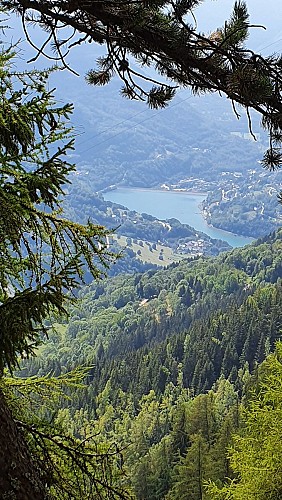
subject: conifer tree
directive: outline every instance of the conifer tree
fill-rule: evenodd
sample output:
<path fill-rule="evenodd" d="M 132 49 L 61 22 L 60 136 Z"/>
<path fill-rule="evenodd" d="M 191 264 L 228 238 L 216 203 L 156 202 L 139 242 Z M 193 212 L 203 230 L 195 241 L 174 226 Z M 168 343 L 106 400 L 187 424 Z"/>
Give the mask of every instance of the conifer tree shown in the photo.
<path fill-rule="evenodd" d="M 1 328 L 0 351 L 0 372 L 7 366 L 11 371 L 16 366 L 19 355 L 26 357 L 32 354 L 46 328 L 43 323 L 50 313 L 64 313 L 67 295 L 72 292 L 82 279 L 84 270 L 89 269 L 95 279 L 102 276 L 112 255 L 107 249 L 107 232 L 102 226 L 93 225 L 90 221 L 86 226 L 77 224 L 65 218 L 62 211 L 63 190 L 74 167 L 69 161 L 68 153 L 73 147 L 73 141 L 70 137 L 70 131 L 64 122 L 72 111 L 71 104 L 60 107 L 55 104 L 51 91 L 46 90 L 46 80 L 49 72 L 16 73 L 11 70 L 14 54 L 11 48 L 0 55 L 1 74 L 0 79 L 0 250 L 0 306 Z"/>
<path fill-rule="evenodd" d="M 84 269 L 89 269 L 95 279 L 102 276 L 112 256 L 107 247 L 107 231 L 102 227 L 93 225 L 90 221 L 87 225 L 77 224 L 64 218 L 62 207 L 64 188 L 74 167 L 68 160 L 68 153 L 74 146 L 66 121 L 72 110 L 72 105 L 59 106 L 55 103 L 52 94 L 46 87 L 48 72 L 19 73 L 13 69 L 15 53 L 12 47 L 6 49 L 2 46 L 0 56 L 0 253 L 0 379 L 6 366 L 11 372 L 18 364 L 19 357 L 30 357 L 47 332 L 46 321 L 50 315 L 61 314 L 66 311 L 65 304 L 83 278 Z M 29 451 L 22 428 L 17 425 L 0 386 L 0 486 L 1 498 L 41 500 L 49 497 L 37 460 Z"/>
<path fill-rule="evenodd" d="M 243 412 L 243 425 L 240 433 L 233 435 L 234 444 L 229 452 L 231 466 L 235 474 L 235 478 L 224 486 L 220 487 L 213 483 L 209 483 L 208 489 L 210 497 L 214 500 L 261 500 L 280 500 L 282 493 L 282 474 L 281 470 L 282 452 L 281 440 L 282 436 L 281 420 L 282 416 L 282 395 L 281 391 L 282 369 L 282 344 L 278 343 L 275 353 L 269 355 L 259 368 L 257 382 L 253 376 L 253 388 L 250 392 L 246 407 Z"/>
<path fill-rule="evenodd" d="M 204 500 L 206 497 L 203 485 L 203 482 L 208 465 L 208 446 L 200 432 L 199 434 L 190 435 L 191 445 L 187 452 L 185 458 L 181 458 L 179 463 L 174 468 L 173 486 L 167 497 L 166 495 L 167 500 L 172 500 L 176 499 L 181 500 Z"/>

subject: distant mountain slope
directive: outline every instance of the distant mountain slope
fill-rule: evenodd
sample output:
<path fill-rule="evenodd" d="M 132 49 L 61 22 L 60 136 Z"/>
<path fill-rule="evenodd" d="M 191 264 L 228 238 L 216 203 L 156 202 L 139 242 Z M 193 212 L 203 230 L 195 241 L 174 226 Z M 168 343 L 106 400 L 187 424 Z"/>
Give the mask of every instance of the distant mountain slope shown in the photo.
<path fill-rule="evenodd" d="M 282 187 L 281 172 L 270 173 L 263 170 L 259 162 L 266 146 L 263 132 L 258 123 L 258 118 L 254 116 L 253 129 L 258 139 L 257 143 L 251 137 L 245 120 L 236 120 L 229 103 L 217 96 L 206 96 L 202 98 L 193 98 L 186 92 L 181 92 L 167 109 L 157 111 L 149 110 L 142 104 L 121 99 L 118 95 L 118 81 L 103 89 L 93 89 L 82 85 L 79 93 L 74 93 L 74 77 L 67 74 L 64 84 L 65 99 L 74 99 L 75 105 L 73 123 L 79 135 L 76 141 L 76 148 L 73 158 L 77 163 L 80 183 L 85 183 L 85 189 L 90 188 L 94 191 L 104 190 L 113 185 L 135 187 L 159 187 L 164 183 L 172 189 L 178 188 L 199 190 L 211 193 L 206 205 L 210 222 L 216 226 L 240 234 L 256 237 L 264 235 L 278 227 L 281 222 L 281 214 L 276 195 Z M 74 187 L 78 178 L 74 177 Z"/>
<path fill-rule="evenodd" d="M 262 158 L 262 150 L 266 147 L 264 135 L 257 115 L 252 116 L 253 130 L 258 139 L 256 143 L 250 138 L 247 120 L 242 109 L 236 110 L 243 116 L 237 121 L 229 101 L 216 95 L 192 98 L 187 91 L 181 90 L 168 108 L 157 112 L 146 108 L 144 104 L 124 99 L 119 95 L 120 82 L 116 81 L 102 89 L 89 87 L 84 80 L 84 73 L 95 65 L 95 59 L 104 51 L 99 46 L 93 57 L 93 48 L 86 44 L 81 51 L 72 50 L 68 60 L 71 66 L 81 74 L 79 78 L 67 71 L 60 71 L 52 75 L 50 86 L 57 86 L 57 98 L 64 102 L 68 100 L 74 103 L 75 111 L 72 121 L 77 137 L 73 158 L 77 163 L 82 178 L 88 172 L 85 182 L 94 191 L 116 184 L 152 187 L 167 183 L 184 187 L 202 186 L 211 193 L 214 204 L 207 202 L 209 221 L 216 226 L 249 236 L 258 237 L 276 229 L 281 221 L 281 212 L 277 208 L 275 192 L 282 188 L 281 173 L 268 174 L 261 179 L 262 167 L 257 162 Z M 248 5 L 254 24 L 261 23 L 257 20 L 262 18 L 267 29 L 251 28 L 251 40 L 255 50 L 278 51 L 281 38 L 281 29 L 278 12 L 270 8 L 266 11 L 253 0 L 249 0 Z M 200 23 L 206 31 L 222 24 L 231 11 L 233 2 L 222 0 L 215 6 L 207 0 L 196 11 Z M 14 39 L 24 38 L 17 19 L 12 18 Z M 28 59 L 35 55 L 30 46 L 22 41 L 23 58 Z M 35 41 L 43 35 L 34 29 Z M 227 202 L 223 194 L 228 190 L 231 198 Z M 46 62 L 43 58 L 36 63 L 45 66 Z M 25 66 L 22 58 L 19 65 Z M 277 0 L 270 0 L 273 5 Z"/>

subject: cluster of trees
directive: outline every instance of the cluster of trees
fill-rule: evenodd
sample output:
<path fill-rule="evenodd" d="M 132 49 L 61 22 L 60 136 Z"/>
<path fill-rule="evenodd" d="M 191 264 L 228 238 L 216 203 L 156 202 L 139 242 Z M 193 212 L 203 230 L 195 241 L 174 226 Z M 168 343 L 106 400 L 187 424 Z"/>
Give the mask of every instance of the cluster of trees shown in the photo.
<path fill-rule="evenodd" d="M 62 402 L 56 420 L 83 437 L 93 433 L 98 436 L 98 443 L 115 443 L 118 449 L 123 449 L 123 487 L 139 500 L 200 500 L 262 498 L 279 498 L 281 477 L 279 466 L 281 455 L 279 419 L 281 415 L 282 401 L 280 386 L 281 370 L 281 345 L 277 345 L 276 354 L 270 354 L 281 335 L 282 320 L 281 253 L 282 232 L 278 231 L 248 247 L 234 250 L 215 259 L 209 258 L 180 263 L 162 271 L 151 271 L 141 275 L 111 278 L 98 285 L 94 283 L 81 290 L 79 306 L 73 308 L 69 324 L 59 324 L 45 345 L 40 348 L 37 358 L 24 364 L 24 375 L 43 374 L 51 371 L 58 375 L 80 364 L 92 365 L 85 388 L 72 391 L 71 401 Z M 255 468 L 260 474 L 252 474 Z"/>
<path fill-rule="evenodd" d="M 274 377 L 267 364 L 280 366 L 279 355 L 267 357 L 280 337 L 282 322 L 281 309 L 282 301 L 280 252 L 281 248 L 281 230 L 244 249 L 237 249 L 216 259 L 198 259 L 189 263 L 182 262 L 167 269 L 129 277 L 118 276 L 97 284 L 93 283 L 80 291 L 80 304 L 71 311 L 70 324 L 58 324 L 55 332 L 49 332 L 50 341 L 41 347 L 36 359 L 25 363 L 23 374 L 30 375 L 52 372 L 59 375 L 80 364 L 92 365 L 85 390 L 73 391 L 71 402 L 64 403 L 58 414 L 58 421 L 84 435 L 91 421 L 91 431 L 99 435 L 98 442 L 115 442 L 119 449 L 123 448 L 124 486 L 136 499 L 187 499 L 187 491 L 193 500 L 224 498 L 230 486 L 226 478 L 232 480 L 232 493 L 236 499 L 236 486 L 240 477 L 240 459 L 235 459 L 242 444 L 255 437 L 246 435 L 246 441 L 241 440 L 248 412 L 252 415 L 252 398 L 265 392 L 265 376 Z M 234 456 L 228 449 L 235 442 Z M 269 461 L 265 444 L 264 461 Z M 249 467 L 256 458 L 255 449 Z M 252 487 L 257 495 L 257 482 Z M 272 438 L 277 440 L 273 429 Z"/>
<path fill-rule="evenodd" d="M 229 470 L 220 453 L 219 473 L 211 476 L 207 471 L 213 458 L 212 450 L 216 443 L 225 439 L 224 426 L 217 426 L 218 410 L 211 403 L 217 393 L 197 396 L 195 400 L 185 401 L 188 389 L 178 389 L 189 419 L 176 410 L 175 423 L 167 413 L 165 399 L 154 400 L 154 393 L 145 394 L 138 413 L 129 398 L 134 416 L 132 425 L 130 407 L 117 406 L 123 417 L 117 420 L 110 401 L 110 384 L 87 401 L 96 413 L 98 423 L 91 424 L 81 409 L 82 398 L 77 387 L 82 375 L 67 375 L 52 384 L 47 378 L 22 381 L 7 378 L 4 369 L 14 370 L 21 356 L 27 359 L 35 350 L 49 326 L 47 320 L 66 311 L 66 302 L 83 277 L 84 267 L 98 279 L 113 256 L 108 250 L 106 229 L 89 222 L 84 225 L 66 219 L 61 212 L 61 200 L 72 167 L 67 160 L 67 153 L 73 147 L 65 121 L 71 111 L 71 106 L 57 106 L 46 86 L 47 72 L 20 73 L 13 70 L 13 49 L 3 49 L 0 56 L 1 74 L 0 195 L 0 310 L 1 324 L 0 357 L 1 386 L 0 391 L 0 489 L 2 498 L 39 500 L 52 498 L 128 498 L 133 495 L 138 498 L 184 498 L 188 487 L 195 499 L 204 499 L 203 480 L 223 478 Z M 58 32 L 70 25 L 83 36 L 69 43 L 79 45 L 84 41 L 108 42 L 108 56 L 100 61 L 100 70 L 90 72 L 89 83 L 104 84 L 117 72 L 126 85 L 123 92 L 132 98 L 139 97 L 153 107 L 164 106 L 174 95 L 173 87 L 164 83 L 147 90 L 136 84 L 135 75 L 126 58 L 128 52 L 140 58 L 143 64 L 154 63 L 161 74 L 182 85 L 190 85 L 194 91 L 224 91 L 231 99 L 260 112 L 270 135 L 270 148 L 264 156 L 264 165 L 274 168 L 280 165 L 281 119 L 281 59 L 273 57 L 263 59 L 242 47 L 248 33 L 248 16 L 245 3 L 237 1 L 232 17 L 218 33 L 217 39 L 200 35 L 185 22 L 185 17 L 199 2 L 158 3 L 120 2 L 35 2 L 31 0 L 5 0 L 0 4 L 20 13 L 24 22 L 30 21 L 29 9 L 40 14 L 31 18 L 47 30 L 47 42 L 38 50 L 41 54 L 51 37 L 64 64 L 61 48 L 67 41 L 59 39 Z M 244 455 L 248 441 L 238 438 L 233 455 L 233 463 L 238 482 L 231 485 L 211 484 L 214 494 L 240 498 L 249 487 L 248 473 L 257 465 L 263 436 L 265 473 L 262 484 L 253 482 L 253 498 L 263 491 L 271 498 L 279 498 L 281 487 L 280 471 L 275 467 L 280 451 L 272 460 L 266 452 L 280 439 L 272 425 L 270 434 L 265 436 L 269 423 L 258 410 L 271 408 L 277 423 L 280 417 L 280 393 L 274 390 L 281 369 L 278 355 L 263 366 L 266 383 L 257 384 L 258 398 L 247 414 L 246 439 L 256 440 L 249 467 L 242 468 L 238 459 Z M 281 264 L 273 255 L 263 251 L 256 268 L 240 271 L 246 254 L 233 254 L 225 259 L 233 259 L 233 272 L 220 277 L 219 285 L 235 295 L 243 276 L 247 279 L 243 290 L 263 279 L 272 283 L 281 275 Z M 115 440 L 119 445 L 130 432 L 137 437 L 133 450 L 138 462 L 131 458 L 133 474 L 126 484 L 123 459 L 117 446 L 112 446 L 108 440 L 114 426 L 121 422 L 120 433 L 115 429 Z M 199 276 L 193 276 L 192 308 L 195 320 L 206 295 L 204 287 L 217 285 L 213 271 L 205 277 L 199 266 Z M 173 294 L 169 289 L 170 276 L 166 275 L 162 310 L 151 310 L 150 320 L 165 333 L 167 318 L 173 318 Z M 66 383 L 66 395 L 72 394 L 70 414 L 52 410 L 55 386 Z M 155 274 L 138 286 L 143 306 L 160 292 Z M 122 301 L 116 289 L 115 305 L 112 309 L 113 324 L 121 331 L 127 326 L 118 322 L 117 312 L 132 302 L 131 290 L 125 286 Z M 175 456 L 175 452 L 182 458 L 172 466 L 174 475 L 169 483 L 171 466 L 163 467 L 163 460 Z M 193 425 L 193 407 L 203 403 L 199 428 Z M 264 243 L 266 252 L 279 250 L 280 236 Z M 278 303 L 272 300 L 275 321 L 270 328 L 279 328 Z M 189 310 L 189 295 L 184 283 L 176 299 L 184 297 Z M 256 410 L 261 420 L 259 429 L 251 425 Z M 170 427 L 175 431 L 172 454 L 168 453 L 170 442 Z M 154 476 L 148 474 L 149 484 L 143 485 L 148 465 Z M 223 415 L 227 415 L 232 402 L 224 405 Z M 130 464 L 131 447 L 126 458 Z M 59 390 L 59 401 L 62 405 L 62 395 Z M 152 464 L 143 458 L 152 457 Z M 48 404 L 40 405 L 43 397 Z"/>
<path fill-rule="evenodd" d="M 279 280 L 282 274 L 280 258 L 281 244 L 281 230 L 266 239 L 243 249 L 236 249 L 215 259 L 198 258 L 190 262 L 182 262 L 159 271 L 151 270 L 146 273 L 132 276 L 117 276 L 98 284 L 93 283 L 81 290 L 79 304 L 70 310 L 70 322 L 61 324 L 58 331 L 49 333 L 49 340 L 41 349 L 41 355 L 34 360 L 25 363 L 25 373 L 29 375 L 68 371 L 81 364 L 94 365 L 92 382 L 96 392 L 101 392 L 110 378 L 113 393 L 121 388 L 135 394 L 137 399 L 152 389 L 158 394 L 171 382 L 175 384 L 180 372 L 182 374 L 184 387 L 189 388 L 197 394 L 209 389 L 222 374 L 231 380 L 239 391 L 241 382 L 239 373 L 247 367 L 251 372 L 255 367 L 255 363 L 263 360 L 278 338 L 281 325 L 281 284 Z"/>
<path fill-rule="evenodd" d="M 137 500 L 179 500 L 200 500 L 262 498 L 281 498 L 281 476 L 280 465 L 282 450 L 280 444 L 280 424 L 282 401 L 280 385 L 282 371 L 280 343 L 275 354 L 269 354 L 270 342 L 265 341 L 265 360 L 260 365 L 254 351 L 239 372 L 236 383 L 231 382 L 232 375 L 227 379 L 222 373 L 210 389 L 195 396 L 193 390 L 184 386 L 185 376 L 178 362 L 176 377 L 168 380 L 163 386 L 155 384 L 154 379 L 159 381 L 159 365 L 152 361 L 149 372 L 142 375 L 151 381 L 140 390 L 135 384 L 127 385 L 126 367 L 130 357 L 120 358 L 117 367 L 113 363 L 107 366 L 108 374 L 104 388 L 97 392 L 95 381 L 99 378 L 99 370 L 95 367 L 86 387 L 72 392 L 71 402 L 65 402 L 56 417 L 56 423 L 62 423 L 77 434 L 87 437 L 91 432 L 98 436 L 97 443 L 114 442 L 119 449 L 123 449 L 122 463 L 124 472 L 123 485 Z M 173 340 L 161 352 L 147 351 L 147 365 L 153 357 L 155 362 L 162 360 L 162 374 L 167 375 L 171 366 L 165 362 L 174 355 Z M 275 318 L 275 310 L 281 310 L 281 305 L 269 309 L 273 319 L 268 326 L 268 333 L 276 331 L 277 338 L 281 329 L 281 320 Z M 250 320 L 251 310 L 240 309 L 241 320 L 240 331 L 244 337 L 242 319 Z M 136 368 L 131 365 L 130 372 L 131 377 Z M 249 370 L 251 365 L 255 366 L 252 375 Z M 262 324 L 259 318 L 257 325 L 258 330 Z M 222 347 L 225 352 L 228 357 L 228 348 Z"/>

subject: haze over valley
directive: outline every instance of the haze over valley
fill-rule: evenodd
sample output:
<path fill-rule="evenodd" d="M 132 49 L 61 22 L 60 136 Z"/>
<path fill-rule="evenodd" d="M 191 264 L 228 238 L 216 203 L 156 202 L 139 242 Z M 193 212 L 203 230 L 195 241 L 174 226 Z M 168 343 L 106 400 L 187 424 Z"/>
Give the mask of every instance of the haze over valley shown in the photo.
<path fill-rule="evenodd" d="M 281 208 L 277 201 L 277 195 L 282 187 L 281 172 L 266 172 L 259 163 L 267 146 L 267 136 L 260 125 L 260 117 L 252 112 L 252 131 L 257 141 L 251 136 L 245 111 L 237 105 L 238 121 L 229 101 L 215 94 L 196 97 L 185 90 L 180 90 L 170 106 L 162 110 L 150 110 L 142 103 L 125 99 L 119 95 L 120 82 L 116 79 L 105 88 L 90 87 L 84 80 L 84 74 L 96 64 L 93 48 L 86 45 L 83 52 L 76 49 L 69 54 L 68 62 L 81 76 L 75 76 L 68 71 L 58 72 L 51 76 L 52 85 L 56 86 L 58 98 L 74 103 L 72 122 L 77 137 L 72 159 L 77 163 L 77 174 L 72 180 L 73 184 L 72 192 L 77 189 L 100 194 L 116 187 L 146 188 L 201 193 L 205 193 L 206 197 L 199 209 L 208 224 L 229 232 L 254 238 L 265 235 L 279 227 L 282 219 Z M 281 28 L 276 16 L 271 15 L 271 7 L 266 11 L 257 2 L 251 1 L 248 6 L 253 24 L 260 24 L 256 19 L 264 19 L 266 30 L 259 28 L 250 29 L 250 44 L 263 53 L 269 45 L 276 51 L 281 45 Z M 203 29 L 208 32 L 215 25 L 219 26 L 231 10 L 232 2 L 218 1 L 215 9 L 213 2 L 207 1 L 195 11 Z M 30 46 L 22 44 L 25 58 L 34 54 Z M 20 36 L 20 26 L 15 24 L 13 36 Z M 40 32 L 31 30 L 35 39 L 43 39 Z M 96 49 L 97 57 L 103 53 L 103 47 Z M 73 202 L 69 196 L 68 202 L 71 206 Z M 114 219 L 110 225 L 115 228 Z M 94 219 L 100 224 L 102 219 Z"/>

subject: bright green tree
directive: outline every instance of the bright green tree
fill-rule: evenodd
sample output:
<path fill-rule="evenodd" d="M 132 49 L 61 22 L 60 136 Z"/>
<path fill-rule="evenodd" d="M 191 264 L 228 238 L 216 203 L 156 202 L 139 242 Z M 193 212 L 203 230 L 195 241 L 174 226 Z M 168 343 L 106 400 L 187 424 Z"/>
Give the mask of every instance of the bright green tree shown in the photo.
<path fill-rule="evenodd" d="M 187 452 L 186 456 L 181 458 L 179 463 L 175 467 L 172 474 L 173 485 L 168 495 L 166 496 L 167 500 L 204 500 L 206 496 L 203 484 L 204 477 L 209 477 L 208 470 L 209 465 L 208 454 L 208 445 L 201 433 L 190 436 L 191 444 Z"/>
<path fill-rule="evenodd" d="M 280 500 L 282 496 L 282 424 L 282 344 L 278 343 L 275 354 L 270 354 L 260 367 L 258 385 L 253 391 L 251 398 L 248 402 L 243 414 L 244 424 L 241 432 L 233 437 L 234 443 L 229 453 L 231 466 L 236 475 L 235 479 L 221 488 L 211 483 L 208 488 L 210 498 L 214 500 Z"/>
<path fill-rule="evenodd" d="M 65 219 L 61 208 L 65 185 L 69 182 L 69 174 L 74 170 L 74 166 L 68 162 L 68 153 L 73 147 L 73 141 L 70 137 L 70 131 L 65 122 L 72 110 L 72 105 L 57 106 L 53 99 L 52 93 L 46 89 L 46 80 L 49 73 L 36 72 L 20 74 L 12 70 L 14 52 L 11 49 L 0 54 L 0 97 L 1 101 L 0 120 L 0 299 L 1 330 L 0 351 L 0 371 L 6 365 L 11 369 L 16 365 L 18 355 L 29 356 L 39 342 L 44 320 L 50 312 L 65 313 L 64 305 L 67 295 L 76 287 L 83 277 L 83 270 L 88 269 L 96 279 L 103 274 L 108 259 L 112 255 L 107 251 L 106 230 L 89 222 L 84 226 Z"/>
<path fill-rule="evenodd" d="M 85 497 L 89 500 L 117 499 L 128 500 L 132 498 L 126 487 L 122 453 L 114 440 L 107 440 L 100 435 L 96 422 L 90 421 L 87 410 L 82 408 L 74 412 L 67 408 L 60 408 L 63 403 L 67 404 L 70 398 L 73 402 L 73 393 L 78 394 L 85 390 L 83 381 L 87 373 L 87 369 L 78 368 L 72 372 L 60 376 L 56 378 L 48 376 L 27 378 L 3 377 L 0 381 L 1 394 L 5 396 L 17 427 L 17 433 L 24 432 L 25 438 L 25 450 L 32 454 L 36 469 L 38 484 L 44 482 L 44 489 L 39 486 L 40 490 L 32 492 L 28 482 L 23 491 L 16 488 L 16 478 L 1 475 L 1 490 L 0 497 L 5 499 L 4 483 L 9 481 L 10 490 L 9 494 L 11 498 L 21 499 L 28 492 L 30 498 L 44 498 L 60 500 L 80 500 Z M 34 487 L 35 474 L 30 475 L 30 469 L 27 478 Z M 14 466 L 18 471 L 19 459 L 14 462 Z"/>
<path fill-rule="evenodd" d="M 19 73 L 15 69 L 15 52 L 12 47 L 6 49 L 2 46 L 0 58 L 0 275 L 0 378 L 6 366 L 11 372 L 18 363 L 19 358 L 31 356 L 47 332 L 46 319 L 66 312 L 65 304 L 73 295 L 74 290 L 83 280 L 83 270 L 89 270 L 94 278 L 102 276 L 112 255 L 107 248 L 107 230 L 94 224 L 80 225 L 64 218 L 62 207 L 65 186 L 74 167 L 68 160 L 68 152 L 74 147 L 67 121 L 72 109 L 72 105 L 58 106 L 54 101 L 52 92 L 47 89 L 48 72 Z M 0 484 L 1 498 L 34 499 L 41 500 L 48 497 L 48 491 L 37 460 L 29 451 L 27 444 L 30 433 L 23 425 L 19 426 L 6 402 L 5 395 L 0 386 Z M 45 437 L 41 435 L 38 440 L 44 441 Z"/>

